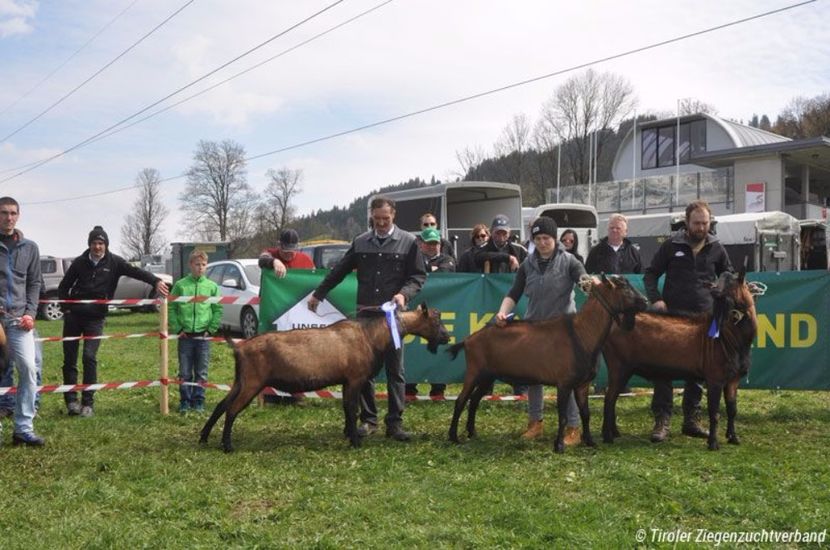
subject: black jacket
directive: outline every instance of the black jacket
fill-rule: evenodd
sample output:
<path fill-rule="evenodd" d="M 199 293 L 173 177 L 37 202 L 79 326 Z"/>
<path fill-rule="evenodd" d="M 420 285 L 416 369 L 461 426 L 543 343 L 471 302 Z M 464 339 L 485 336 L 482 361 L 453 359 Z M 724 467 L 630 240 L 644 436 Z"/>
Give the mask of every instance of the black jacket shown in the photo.
<path fill-rule="evenodd" d="M 432 272 L 456 272 L 456 265 L 453 257 L 443 253 L 440 253 L 436 256 L 432 258 L 427 258 L 422 254 L 425 264 L 425 269 L 428 274 Z"/>
<path fill-rule="evenodd" d="M 372 231 L 364 233 L 355 238 L 344 256 L 333 268 L 312 294 L 320 301 L 353 270 L 357 270 L 357 306 L 377 306 L 392 299 L 395 294 L 400 293 L 404 295 L 407 302 L 419 292 L 426 279 L 423 257 L 412 234 L 395 227 L 392 235 L 386 238 L 382 245 Z"/>
<path fill-rule="evenodd" d="M 510 264 L 509 257 L 514 255 L 517 259 L 519 264 L 528 256 L 527 250 L 523 247 L 515 243 L 508 242 L 503 249 L 498 249 L 492 239 L 486 245 L 475 250 L 473 258 L 475 267 L 478 272 L 484 272 L 488 261 L 490 266 L 489 273 L 506 273 L 510 272 Z"/>
<path fill-rule="evenodd" d="M 650 266 L 645 270 L 644 284 L 648 298 L 652 303 L 663 299 L 669 309 L 693 312 L 706 312 L 711 310 L 713 302 L 710 286 L 724 271 L 732 271 L 732 267 L 726 251 L 715 235 L 708 235 L 706 243 L 697 256 L 693 255 L 691 247 L 686 239 L 685 229 L 674 234 L 661 245 L 654 257 Z M 665 273 L 665 278 L 662 296 L 658 289 L 658 278 Z"/>
<path fill-rule="evenodd" d="M 102 259 L 95 265 L 89 258 L 89 250 L 74 259 L 59 285 L 58 289 L 59 299 L 112 299 L 120 277 L 125 276 L 140 280 L 154 287 L 160 279 L 151 273 L 133 266 L 119 256 L 107 251 Z M 71 304 L 65 309 L 75 314 L 96 318 L 102 318 L 106 316 L 108 309 L 108 305 L 96 304 Z"/>
<path fill-rule="evenodd" d="M 609 274 L 642 273 L 642 264 L 639 251 L 628 238 L 624 238 L 621 246 L 616 252 L 608 243 L 608 238 L 604 237 L 596 246 L 592 247 L 585 262 L 586 271 L 593 274 L 604 273 Z"/>

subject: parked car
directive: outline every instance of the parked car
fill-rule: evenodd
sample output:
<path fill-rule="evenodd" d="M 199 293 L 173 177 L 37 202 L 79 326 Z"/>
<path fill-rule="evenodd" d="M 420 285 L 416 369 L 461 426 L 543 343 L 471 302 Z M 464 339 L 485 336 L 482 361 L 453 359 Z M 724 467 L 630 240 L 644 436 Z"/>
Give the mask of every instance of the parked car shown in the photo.
<path fill-rule="evenodd" d="M 62 258 L 45 255 L 40 256 L 41 270 L 44 282 L 41 292 L 41 300 L 58 299 L 58 287 L 66 272 L 69 268 L 74 258 Z M 113 299 L 151 299 L 156 297 L 155 288 L 141 281 L 126 277 L 120 277 Z M 58 302 L 47 302 L 40 305 L 38 314 L 39 318 L 51 321 L 62 320 L 63 313 Z M 159 308 L 156 304 L 147 306 L 116 306 L 132 310 L 155 311 Z M 171 287 L 172 285 L 172 276 L 162 273 L 155 274 Z"/>
<path fill-rule="evenodd" d="M 219 284 L 222 296 L 235 296 L 241 298 L 243 303 L 250 298 L 259 297 L 261 274 L 257 259 L 238 259 L 236 260 L 224 260 L 210 263 L 207 267 L 206 277 Z M 240 303 L 234 304 L 224 304 L 221 323 L 222 327 L 241 333 L 246 338 L 251 338 L 258 333 L 259 306 Z"/>
<path fill-rule="evenodd" d="M 311 257 L 316 268 L 321 269 L 330 269 L 344 256 L 350 245 L 347 241 L 323 241 L 313 242 L 305 242 L 300 250 Z"/>

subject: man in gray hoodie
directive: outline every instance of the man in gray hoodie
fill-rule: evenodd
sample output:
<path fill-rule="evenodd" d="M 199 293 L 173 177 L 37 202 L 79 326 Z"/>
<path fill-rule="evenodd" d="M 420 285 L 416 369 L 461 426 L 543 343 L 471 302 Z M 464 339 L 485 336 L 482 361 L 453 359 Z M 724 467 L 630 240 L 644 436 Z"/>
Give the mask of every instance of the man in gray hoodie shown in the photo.
<path fill-rule="evenodd" d="M 33 420 L 35 415 L 36 379 L 35 342 L 33 332 L 41 285 L 40 256 L 38 247 L 33 241 L 25 239 L 21 231 L 16 228 L 20 212 L 19 205 L 15 199 L 7 196 L 0 198 L 0 297 L 2 309 L 1 321 L 6 334 L 9 357 L 13 359 L 19 375 L 14 414 L 14 431 L 12 441 L 14 445 L 43 446 L 46 440 L 34 433 Z"/>

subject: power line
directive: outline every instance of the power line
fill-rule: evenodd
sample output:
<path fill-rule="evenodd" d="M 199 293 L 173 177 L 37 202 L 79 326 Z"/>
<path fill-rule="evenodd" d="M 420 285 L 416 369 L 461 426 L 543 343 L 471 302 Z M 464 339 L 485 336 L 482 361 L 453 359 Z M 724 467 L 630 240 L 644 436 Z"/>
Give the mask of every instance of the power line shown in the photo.
<path fill-rule="evenodd" d="M 113 59 L 85 80 L 27 122 L 9 134 L 2 138 L 0 138 L 0 142 L 6 141 L 42 117 L 71 96 L 81 88 L 95 78 L 136 47 L 147 38 L 195 1 L 196 0 L 188 0 L 187 2 L 156 26 L 119 54 Z"/>
<path fill-rule="evenodd" d="M 75 57 L 113 24 L 125 13 L 136 4 L 138 0 L 133 0 L 130 4 L 113 18 L 94 34 L 59 65 L 45 76 L 31 88 L 16 99 L 12 103 L 8 105 L 0 112 L 0 116 L 3 115 L 36 90 L 64 67 Z"/>
<path fill-rule="evenodd" d="M 606 62 L 710 33 L 751 21 L 797 8 L 818 1 L 816 0 L 807 0 L 802 2 L 765 12 L 673 38 L 657 42 L 559 70 L 506 85 L 486 91 L 466 96 L 428 107 L 335 133 L 301 142 L 256 155 L 247 157 L 245 161 L 251 161 L 291 150 L 326 141 L 354 133 L 427 113 L 532 83 Z M 28 203 L 32 205 L 65 202 L 115 193 L 138 187 L 134 185 L 116 190 L 89 194 L 82 197 L 73 197 Z M 183 178 L 186 174 L 163 179 L 162 182 Z M 12 178 L 0 181 L 2 183 Z"/>
<path fill-rule="evenodd" d="M 100 136 L 91 141 L 90 143 L 97 142 L 112 136 L 170 110 L 250 72 L 295 50 L 369 14 L 394 1 L 395 0 L 385 0 L 385 1 L 354 16 L 287 49 L 267 59 L 237 73 L 207 88 L 145 116 L 126 125 L 118 127 L 110 132 Z"/>
<path fill-rule="evenodd" d="M 266 40 L 198 78 L 170 93 L 162 98 L 77 144 L 25 168 L 19 172 L 0 180 L 1 184 L 16 178 L 83 146 L 91 142 L 102 135 L 125 123 L 205 79 L 266 45 L 336 6 L 345 0 L 336 0 L 336 1 Z"/>

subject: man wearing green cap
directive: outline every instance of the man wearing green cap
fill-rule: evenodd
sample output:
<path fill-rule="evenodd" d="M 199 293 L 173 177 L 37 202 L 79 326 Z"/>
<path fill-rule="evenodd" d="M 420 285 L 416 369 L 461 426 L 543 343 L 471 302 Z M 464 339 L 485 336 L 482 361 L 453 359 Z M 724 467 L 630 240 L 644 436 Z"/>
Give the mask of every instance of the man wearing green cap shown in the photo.
<path fill-rule="evenodd" d="M 429 274 L 435 272 L 455 272 L 456 268 L 454 259 L 449 255 L 442 252 L 442 238 L 439 231 L 433 227 L 427 227 L 420 234 L 419 245 L 424 261 L 425 271 Z M 443 398 L 446 384 L 440 383 L 431 384 L 430 397 Z M 407 383 L 405 387 L 405 395 L 408 397 L 413 397 L 417 395 L 417 384 L 411 383 Z"/>

